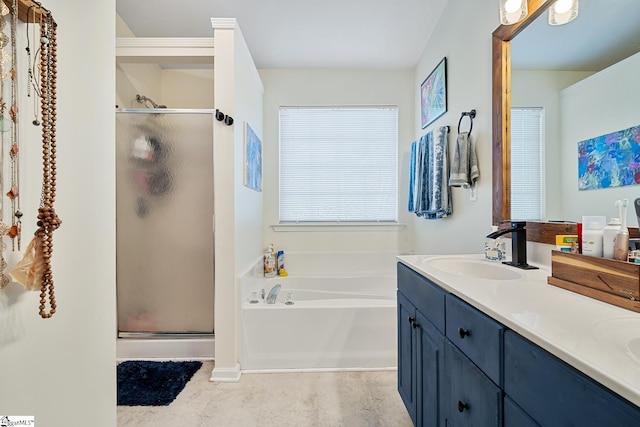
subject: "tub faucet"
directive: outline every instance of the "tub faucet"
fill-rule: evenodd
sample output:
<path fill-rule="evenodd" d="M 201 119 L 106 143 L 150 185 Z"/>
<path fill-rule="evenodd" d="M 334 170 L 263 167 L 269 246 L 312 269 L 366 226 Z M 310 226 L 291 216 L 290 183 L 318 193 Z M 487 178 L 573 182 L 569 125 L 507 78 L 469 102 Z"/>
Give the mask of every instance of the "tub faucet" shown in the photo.
<path fill-rule="evenodd" d="M 538 267 L 531 266 L 527 263 L 526 242 L 526 221 L 510 221 L 510 228 L 496 231 L 491 233 L 486 237 L 494 239 L 508 233 L 512 233 L 511 239 L 512 243 L 512 261 L 503 261 L 503 264 L 511 265 L 512 266 L 523 269 L 537 269 Z"/>
<path fill-rule="evenodd" d="M 273 304 L 277 301 L 276 300 L 281 288 L 281 284 L 276 284 L 269 292 L 266 298 L 266 303 L 269 304 Z"/>

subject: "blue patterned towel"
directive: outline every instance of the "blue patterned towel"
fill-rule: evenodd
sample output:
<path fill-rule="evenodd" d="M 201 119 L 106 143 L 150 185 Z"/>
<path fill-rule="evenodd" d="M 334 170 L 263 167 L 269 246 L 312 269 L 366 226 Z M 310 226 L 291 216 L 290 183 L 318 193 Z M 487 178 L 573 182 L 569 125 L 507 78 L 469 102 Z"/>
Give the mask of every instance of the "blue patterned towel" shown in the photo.
<path fill-rule="evenodd" d="M 448 183 L 448 128 L 444 126 L 426 134 L 416 143 L 415 154 L 415 163 L 412 162 L 413 168 L 413 175 L 412 177 L 412 166 L 410 166 L 410 198 L 408 206 L 413 208 L 412 212 L 426 219 L 437 219 L 446 217 L 452 214 L 451 192 Z M 414 157 L 412 146 L 412 158 Z"/>

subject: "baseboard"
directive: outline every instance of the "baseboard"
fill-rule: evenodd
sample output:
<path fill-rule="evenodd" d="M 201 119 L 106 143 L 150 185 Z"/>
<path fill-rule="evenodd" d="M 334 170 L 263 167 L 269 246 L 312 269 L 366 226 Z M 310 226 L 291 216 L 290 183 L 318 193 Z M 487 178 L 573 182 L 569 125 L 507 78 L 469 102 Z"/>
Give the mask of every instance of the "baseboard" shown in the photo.
<path fill-rule="evenodd" d="M 240 365 L 236 364 L 234 367 L 230 368 L 218 367 L 217 365 L 213 370 L 209 381 L 216 382 L 239 382 L 241 374 Z"/>

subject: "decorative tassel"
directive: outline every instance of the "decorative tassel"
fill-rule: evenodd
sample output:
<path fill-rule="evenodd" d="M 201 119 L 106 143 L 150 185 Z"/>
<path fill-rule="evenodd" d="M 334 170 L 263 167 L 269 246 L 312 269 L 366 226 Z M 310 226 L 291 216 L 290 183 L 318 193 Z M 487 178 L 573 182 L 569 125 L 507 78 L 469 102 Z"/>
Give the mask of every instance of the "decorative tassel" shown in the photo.
<path fill-rule="evenodd" d="M 42 249 L 42 240 L 37 234 L 31 241 L 26 249 L 22 260 L 18 262 L 16 266 L 10 273 L 14 280 L 23 285 L 27 290 L 36 291 L 41 290 L 43 277 L 46 265 Z"/>

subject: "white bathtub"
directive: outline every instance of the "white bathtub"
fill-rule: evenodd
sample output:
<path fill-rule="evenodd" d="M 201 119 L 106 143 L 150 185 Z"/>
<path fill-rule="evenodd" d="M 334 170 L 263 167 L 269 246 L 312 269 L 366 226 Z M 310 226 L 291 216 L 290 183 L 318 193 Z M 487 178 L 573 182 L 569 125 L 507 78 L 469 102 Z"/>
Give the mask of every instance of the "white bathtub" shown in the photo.
<path fill-rule="evenodd" d="M 348 254 L 287 254 L 291 261 L 287 266 L 291 275 L 287 277 L 266 279 L 249 275 L 241 279 L 240 340 L 240 363 L 242 371 L 269 371 L 289 369 L 308 370 L 366 370 L 395 368 L 397 364 L 396 291 L 395 254 L 359 254 Z M 278 283 L 282 288 L 275 304 L 268 304 L 261 299 L 256 305 L 249 302 L 250 293 L 254 291 L 260 293 L 264 288 L 266 293 Z M 318 266 L 332 265 L 321 261 L 324 255 L 327 261 L 340 259 L 333 272 L 325 268 L 320 271 L 313 269 L 314 264 Z M 284 303 L 289 292 L 293 293 L 294 305 L 288 305 Z M 352 270 L 347 267 L 350 261 L 354 261 Z"/>

